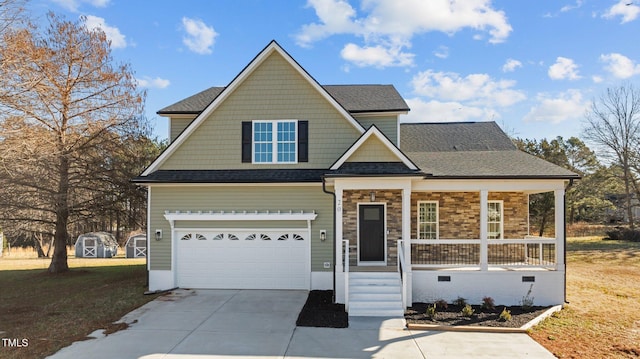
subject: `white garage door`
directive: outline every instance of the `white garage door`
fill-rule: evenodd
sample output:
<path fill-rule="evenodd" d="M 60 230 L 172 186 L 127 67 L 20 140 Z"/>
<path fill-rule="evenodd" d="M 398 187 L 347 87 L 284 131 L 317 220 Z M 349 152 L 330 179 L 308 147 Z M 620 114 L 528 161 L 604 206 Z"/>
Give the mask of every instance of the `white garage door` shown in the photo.
<path fill-rule="evenodd" d="M 184 288 L 235 289 L 310 289 L 310 244 L 307 229 L 293 230 L 224 230 L 208 229 L 206 230 L 177 230 L 177 276 L 178 286 Z"/>

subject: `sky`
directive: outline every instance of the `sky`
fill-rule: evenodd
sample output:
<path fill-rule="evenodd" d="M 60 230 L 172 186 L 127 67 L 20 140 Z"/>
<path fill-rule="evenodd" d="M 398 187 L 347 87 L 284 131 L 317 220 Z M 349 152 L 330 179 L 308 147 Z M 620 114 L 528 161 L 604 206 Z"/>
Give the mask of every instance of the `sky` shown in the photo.
<path fill-rule="evenodd" d="M 393 84 L 412 109 L 400 122 L 496 121 L 510 136 L 532 139 L 580 136 L 584 127 L 585 112 L 610 88 L 629 84 L 640 88 L 640 0 L 281 0 L 172 0 L 31 0 L 30 11 L 44 22 L 46 11 L 52 11 L 73 20 L 85 15 L 87 27 L 103 29 L 111 42 L 113 58 L 131 64 L 139 86 L 147 90 L 146 113 L 159 139 L 168 137 L 168 120 L 155 114 L 162 108 L 212 86 L 226 86 L 271 40 L 275 40 L 321 84 Z"/>

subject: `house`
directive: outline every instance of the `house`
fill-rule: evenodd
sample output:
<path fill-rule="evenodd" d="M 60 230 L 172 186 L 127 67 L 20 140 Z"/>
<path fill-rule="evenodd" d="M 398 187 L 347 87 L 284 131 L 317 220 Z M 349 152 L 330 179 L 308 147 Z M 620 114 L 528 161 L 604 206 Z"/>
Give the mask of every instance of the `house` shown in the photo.
<path fill-rule="evenodd" d="M 499 304 L 516 305 L 530 289 L 536 305 L 564 303 L 564 188 L 578 175 L 517 150 L 494 122 L 399 124 L 398 117 L 410 109 L 392 85 L 321 85 L 276 42 L 271 42 L 225 87 L 213 87 L 160 110 L 158 114 L 170 118 L 170 146 L 134 181 L 148 188 L 148 233 L 152 233 L 148 248 L 149 290 L 174 288 L 334 289 L 336 302 L 345 303 L 350 315 L 397 315 L 413 302 L 462 297 L 478 304 L 483 296 L 491 296 Z M 555 196 L 555 238 L 542 238 L 528 235 L 528 194 L 551 191 Z"/>
<path fill-rule="evenodd" d="M 89 233 L 81 234 L 76 241 L 75 246 L 75 254 L 76 258 L 111 258 L 117 256 L 118 244 L 115 238 L 112 234 L 105 232 L 93 232 Z"/>

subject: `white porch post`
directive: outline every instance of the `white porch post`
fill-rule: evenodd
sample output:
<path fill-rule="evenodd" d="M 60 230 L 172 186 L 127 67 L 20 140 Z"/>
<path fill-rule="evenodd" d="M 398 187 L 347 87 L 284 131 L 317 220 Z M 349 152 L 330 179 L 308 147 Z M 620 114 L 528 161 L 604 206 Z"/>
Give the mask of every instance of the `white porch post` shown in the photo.
<path fill-rule="evenodd" d="M 555 226 L 556 248 L 556 257 L 557 269 L 561 269 L 564 264 L 564 252 L 565 250 L 564 245 L 565 241 L 564 234 L 565 219 L 564 196 L 564 188 L 554 190 L 555 208 Z"/>
<path fill-rule="evenodd" d="M 481 190 L 480 193 L 480 268 L 483 272 L 488 270 L 488 190 Z"/>
<path fill-rule="evenodd" d="M 343 189 L 336 186 L 335 191 L 336 201 L 335 216 L 336 214 L 335 223 L 335 228 L 336 256 L 335 261 L 336 271 L 341 274 L 344 270 L 343 259 L 343 241 Z"/>
<path fill-rule="evenodd" d="M 402 189 L 402 237 L 404 245 L 404 253 L 398 253 L 398 256 L 404 255 L 404 263 L 406 266 L 405 274 L 407 277 L 407 293 L 405 293 L 406 303 L 411 305 L 412 301 L 412 274 L 411 251 L 411 186 Z"/>

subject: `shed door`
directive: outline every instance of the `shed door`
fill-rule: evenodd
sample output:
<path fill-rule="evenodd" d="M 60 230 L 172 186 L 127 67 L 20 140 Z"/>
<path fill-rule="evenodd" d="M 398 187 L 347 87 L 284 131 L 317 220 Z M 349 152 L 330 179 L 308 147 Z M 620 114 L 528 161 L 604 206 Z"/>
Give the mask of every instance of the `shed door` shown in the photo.
<path fill-rule="evenodd" d="M 135 250 L 134 257 L 146 257 L 147 247 L 146 249 L 147 242 L 146 238 L 134 238 L 134 248 Z"/>
<path fill-rule="evenodd" d="M 97 257 L 97 240 L 94 238 L 84 238 L 83 241 L 83 257 Z"/>
<path fill-rule="evenodd" d="M 310 244 L 307 228 L 297 230 L 276 230 L 272 229 L 258 230 L 236 230 L 212 229 L 192 231 L 176 231 L 177 267 L 177 286 L 184 288 L 240 289 L 310 289 Z"/>

